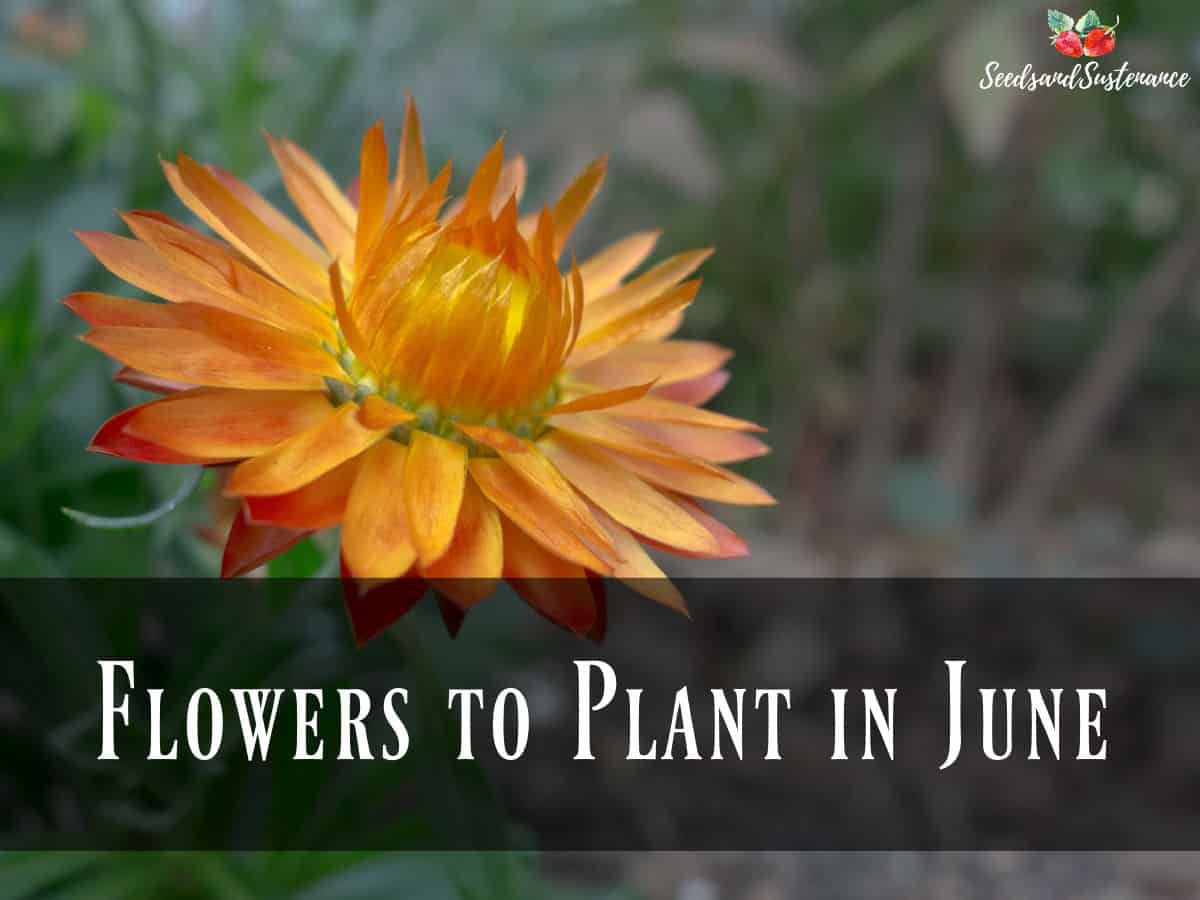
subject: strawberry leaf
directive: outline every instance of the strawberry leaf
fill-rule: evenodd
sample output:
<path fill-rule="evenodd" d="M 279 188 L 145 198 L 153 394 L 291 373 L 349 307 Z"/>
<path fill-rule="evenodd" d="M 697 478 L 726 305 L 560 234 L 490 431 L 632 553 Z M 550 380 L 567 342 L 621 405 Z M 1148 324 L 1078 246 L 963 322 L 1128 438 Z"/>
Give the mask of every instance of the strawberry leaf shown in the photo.
<path fill-rule="evenodd" d="M 1050 9 L 1048 11 L 1048 24 L 1051 32 L 1056 35 L 1062 32 L 1071 30 L 1075 24 L 1075 20 L 1061 11 Z"/>
<path fill-rule="evenodd" d="M 1086 35 L 1092 30 L 1103 26 L 1098 14 L 1093 10 L 1088 10 L 1088 12 L 1075 23 L 1074 28 L 1082 35 Z"/>

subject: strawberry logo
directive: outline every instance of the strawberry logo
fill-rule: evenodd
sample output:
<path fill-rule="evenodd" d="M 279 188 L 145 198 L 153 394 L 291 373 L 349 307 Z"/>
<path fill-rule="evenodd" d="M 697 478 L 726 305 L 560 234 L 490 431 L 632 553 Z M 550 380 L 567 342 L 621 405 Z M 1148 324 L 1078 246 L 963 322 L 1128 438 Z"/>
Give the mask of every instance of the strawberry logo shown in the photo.
<path fill-rule="evenodd" d="M 1090 10 L 1077 21 L 1061 11 L 1050 9 L 1048 13 L 1048 23 L 1051 33 L 1051 41 L 1057 51 L 1064 55 L 1072 58 L 1105 56 L 1115 49 L 1116 41 L 1115 32 L 1120 20 L 1118 15 L 1117 23 L 1111 26 L 1104 26 L 1099 16 L 1094 10 Z"/>

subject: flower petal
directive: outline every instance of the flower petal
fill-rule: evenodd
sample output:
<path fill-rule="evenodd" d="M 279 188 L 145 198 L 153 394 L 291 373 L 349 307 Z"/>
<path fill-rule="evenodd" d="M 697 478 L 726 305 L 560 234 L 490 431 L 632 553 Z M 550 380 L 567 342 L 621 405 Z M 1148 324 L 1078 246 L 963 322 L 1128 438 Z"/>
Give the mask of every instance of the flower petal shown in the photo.
<path fill-rule="evenodd" d="M 326 275 L 322 263 L 305 254 L 251 211 L 227 186 L 205 167 L 181 152 L 176 168 L 164 163 L 165 169 L 182 201 L 207 224 L 283 284 L 307 297 L 328 301 Z"/>
<path fill-rule="evenodd" d="M 421 575 L 437 590 L 453 599 L 463 609 L 469 609 L 491 594 L 502 574 L 504 557 L 501 522 L 496 508 L 486 499 L 472 480 L 468 479 L 465 484 L 462 503 L 453 540 L 445 554 L 432 565 L 420 568 Z"/>
<path fill-rule="evenodd" d="M 225 545 L 221 567 L 221 577 L 226 578 L 238 577 L 256 569 L 285 552 L 306 537 L 308 533 L 270 526 L 261 526 L 250 523 L 243 508 L 238 510 Z"/>
<path fill-rule="evenodd" d="M 246 183 L 226 170 L 211 164 L 203 166 L 225 187 L 255 216 L 269 228 L 280 235 L 291 245 L 322 267 L 329 263 L 329 257 L 310 235 L 290 218 L 279 210 Z"/>
<path fill-rule="evenodd" d="M 645 480 L 664 488 L 687 495 L 735 505 L 761 506 L 776 504 L 775 499 L 762 488 L 741 476 L 715 466 L 710 467 L 710 471 L 698 471 L 695 467 L 681 468 L 664 461 L 618 452 L 605 448 L 603 452 L 611 458 L 614 464 L 625 467 Z"/>
<path fill-rule="evenodd" d="M 568 368 L 576 368 L 610 353 L 616 348 L 641 336 L 656 323 L 681 311 L 692 303 L 700 287 L 700 280 L 693 280 L 666 291 L 649 302 L 589 331 L 585 321 L 584 333 L 576 343 L 568 361 Z"/>
<path fill-rule="evenodd" d="M 354 231 L 357 215 L 353 206 L 325 169 L 301 148 L 291 141 L 267 135 L 267 139 L 284 181 L 285 188 L 296 207 L 309 223 L 331 255 L 345 263 L 353 263 Z"/>
<path fill-rule="evenodd" d="M 600 298 L 594 298 L 586 307 L 583 328 L 585 334 L 602 327 L 652 302 L 663 293 L 678 285 L 713 254 L 713 247 L 681 253 L 663 261 L 641 276 Z"/>
<path fill-rule="evenodd" d="M 389 172 L 389 157 L 383 130 L 383 123 L 379 120 L 364 136 L 360 156 L 359 205 L 355 242 L 354 262 L 356 271 L 363 271 L 368 254 L 372 249 L 384 225 L 388 196 Z"/>
<path fill-rule="evenodd" d="M 242 306 L 219 292 L 189 279 L 173 268 L 151 247 L 137 240 L 97 231 L 80 231 L 75 234 L 87 248 L 106 269 L 122 280 L 150 294 L 175 303 L 199 303 L 239 312 Z"/>
<path fill-rule="evenodd" d="M 365 427 L 372 429 L 390 429 L 410 422 L 417 418 L 415 414 L 386 400 L 377 394 L 367 395 L 362 403 L 358 414 L 359 420 Z"/>
<path fill-rule="evenodd" d="M 207 336 L 194 331 L 162 328 L 101 327 L 81 339 L 124 364 L 162 378 L 204 386 L 273 390 L 321 390 L 325 384 L 319 375 L 266 359 L 250 357 L 236 352 Z"/>
<path fill-rule="evenodd" d="M 189 390 L 194 386 L 189 384 L 156 377 L 124 365 L 113 376 L 114 381 L 150 392 L 167 395 Z"/>
<path fill-rule="evenodd" d="M 227 246 L 156 212 L 131 212 L 122 216 L 137 237 L 152 248 L 177 272 L 194 282 L 223 295 L 224 303 L 211 305 L 262 320 L 288 331 L 333 343 L 337 334 L 324 307 L 292 292 L 245 263 Z"/>
<path fill-rule="evenodd" d="M 398 578 L 412 568 L 417 556 L 406 514 L 404 498 L 404 473 L 408 452 L 406 447 L 393 440 L 382 440 L 364 455 L 347 504 L 341 539 L 343 556 L 350 571 L 359 578 L 384 579 Z"/>
<path fill-rule="evenodd" d="M 657 229 L 632 234 L 608 246 L 585 261 L 579 267 L 585 290 L 585 298 L 590 303 L 617 287 L 626 276 L 635 269 L 649 256 L 661 234 Z"/>
<path fill-rule="evenodd" d="M 656 395 L 675 402 L 698 406 L 706 403 L 718 394 L 728 383 L 731 377 L 729 371 L 723 369 L 704 376 L 658 388 L 654 391 Z"/>
<path fill-rule="evenodd" d="M 561 253 L 574 228 L 598 192 L 605 178 L 607 171 L 607 157 L 602 157 L 589 164 L 566 189 L 555 204 L 552 212 L 555 227 L 554 242 L 554 251 L 555 257 Z"/>
<path fill-rule="evenodd" d="M 469 461 L 470 474 L 485 496 L 522 530 L 552 553 L 577 564 L 606 575 L 612 568 L 599 555 L 580 538 L 578 517 L 572 509 L 565 509 L 551 500 L 503 459 L 476 457 Z"/>
<path fill-rule="evenodd" d="M 585 569 L 543 548 L 524 530 L 506 519 L 503 523 L 504 559 L 504 577 L 527 603 L 552 621 L 578 634 L 587 634 L 595 624 L 597 611 L 591 586 Z"/>
<path fill-rule="evenodd" d="M 401 137 L 397 170 L 392 193 L 393 202 L 397 202 L 403 197 L 407 197 L 410 202 L 415 201 L 429 184 L 428 167 L 424 147 L 419 115 L 413 99 L 410 95 L 406 101 L 406 115 Z"/>
<path fill-rule="evenodd" d="M 538 413 L 542 416 L 550 416 L 607 409 L 625 404 L 645 396 L 654 385 L 653 380 L 644 384 L 606 390 L 600 390 L 583 394 L 571 400 L 562 402 Z"/>
<path fill-rule="evenodd" d="M 125 433 L 192 456 L 220 458 L 245 458 L 266 452 L 283 441 L 316 426 L 334 412 L 324 392 L 254 391 L 217 389 L 200 389 L 146 404 L 129 421 L 125 428 Z"/>
<path fill-rule="evenodd" d="M 622 406 L 620 410 L 613 413 L 622 417 L 734 430 L 764 432 L 765 428 L 749 421 L 728 416 L 705 409 L 653 396 L 648 396 Z"/>
<path fill-rule="evenodd" d="M 303 487 L 288 493 L 269 496 L 252 496 L 245 498 L 244 503 L 251 521 L 258 524 L 271 524 L 294 529 L 319 530 L 335 527 L 342 523 L 350 491 L 356 477 L 360 461 L 358 457 L 353 457 Z"/>
<path fill-rule="evenodd" d="M 122 411 L 109 419 L 98 429 L 87 450 L 140 462 L 176 464 L 212 464 L 232 461 L 227 458 L 206 458 L 178 452 L 127 433 L 125 427 L 131 418 L 151 404 L 145 404 Z"/>
<path fill-rule="evenodd" d="M 716 344 L 700 341 L 675 340 L 664 342 L 635 341 L 616 348 L 611 352 L 576 370 L 571 374 L 583 383 L 611 386 L 657 380 L 655 391 L 661 394 L 661 387 L 707 375 L 720 368 L 732 357 L 732 352 Z"/>
<path fill-rule="evenodd" d="M 266 453 L 243 462 L 234 469 L 226 486 L 225 493 L 232 496 L 274 495 L 294 491 L 364 451 L 383 438 L 387 430 L 366 428 L 358 420 L 356 403 L 348 402 L 339 407 L 319 425 L 288 440 Z"/>
<path fill-rule="evenodd" d="M 622 525 L 665 544 L 703 553 L 716 551 L 717 545 L 711 534 L 691 516 L 655 489 L 625 469 L 615 465 L 598 450 L 589 448 L 582 441 L 574 440 L 563 434 L 553 434 L 539 442 L 538 446 L 573 485 L 598 507 Z"/>
<path fill-rule="evenodd" d="M 404 476 L 404 493 L 409 527 L 422 566 L 430 566 L 445 554 L 454 537 L 466 479 L 467 449 L 464 445 L 416 429 L 412 434 Z"/>
<path fill-rule="evenodd" d="M 341 580 L 345 607 L 357 645 L 361 647 L 385 630 L 413 609 L 429 589 L 422 579 L 413 577 L 400 578 L 381 584 L 359 583 L 350 571 L 343 556 L 341 563 Z"/>
<path fill-rule="evenodd" d="M 672 448 L 681 455 L 693 457 L 715 463 L 733 463 L 767 455 L 770 451 L 769 446 L 753 435 L 729 429 L 646 420 L 629 419 L 629 424 L 652 439 Z"/>
<path fill-rule="evenodd" d="M 631 532 L 607 515 L 600 509 L 595 509 L 597 517 L 608 531 L 622 558 L 621 563 L 613 571 L 612 575 L 638 593 L 667 607 L 690 617 L 685 601 L 678 589 L 647 553 Z"/>
<path fill-rule="evenodd" d="M 719 559 L 742 558 L 750 556 L 750 551 L 744 539 L 714 516 L 698 502 L 689 497 L 667 491 L 667 495 L 689 513 L 712 534 L 718 545 L 718 551 L 713 554 L 693 554 L 681 551 L 676 548 L 661 548 L 679 556 L 691 556 L 695 558 L 708 558 Z"/>

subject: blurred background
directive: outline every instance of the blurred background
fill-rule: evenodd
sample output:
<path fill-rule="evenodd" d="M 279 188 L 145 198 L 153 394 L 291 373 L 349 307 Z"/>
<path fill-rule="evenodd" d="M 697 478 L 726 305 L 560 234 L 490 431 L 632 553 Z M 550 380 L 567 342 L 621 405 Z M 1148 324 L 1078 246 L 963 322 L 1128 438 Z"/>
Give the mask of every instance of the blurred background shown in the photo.
<path fill-rule="evenodd" d="M 122 230 L 114 210 L 155 206 L 181 216 L 157 165 L 180 150 L 230 169 L 286 205 L 261 130 L 295 138 L 346 182 L 354 172 L 361 132 L 383 116 L 395 141 L 407 91 L 420 103 L 432 164 L 454 159 L 457 185 L 500 132 L 530 160 L 532 199 L 552 198 L 590 158 L 611 153 L 610 179 L 576 239 L 585 254 L 636 228 L 663 227 L 660 256 L 696 246 L 717 246 L 683 333 L 734 347 L 733 380 L 714 406 L 768 424 L 773 454 L 743 468 L 780 498 L 776 509 L 729 512 L 754 552 L 747 561 L 673 571 L 746 575 L 1200 575 L 1200 422 L 1194 414 L 1200 375 L 1199 89 L 980 91 L 985 64 L 1052 72 L 1071 65 L 1048 45 L 1043 3 L 856 0 L 410 2 L 287 0 L 2 0 L 0 21 L 0 574 L 60 576 L 213 575 L 219 554 L 206 530 L 223 512 L 204 489 L 146 529 L 89 529 L 62 515 L 63 505 L 106 516 L 136 515 L 168 500 L 185 480 L 178 470 L 137 466 L 82 451 L 98 424 L 140 395 L 109 380 L 114 365 L 74 339 L 84 329 L 57 301 L 76 289 L 127 292 L 89 258 L 72 229 Z M 1117 50 L 1101 67 L 1200 72 L 1200 7 L 1184 0 L 1130 0 L 1097 10 L 1106 24 L 1120 16 Z M 675 877 L 630 862 L 617 876 L 654 897 L 752 896 L 682 869 Z M 271 872 L 281 871 L 279 897 L 333 875 L 261 863 L 232 896 L 266 896 Z M 328 570 L 329 545 L 305 543 L 271 566 L 274 574 L 305 575 Z M 32 892 L 97 871 L 93 861 L 16 861 L 63 871 L 28 883 Z M 207 859 L 143 861 L 168 874 L 226 863 Z M 335 866 L 391 867 L 398 861 L 339 859 Z M 436 881 L 458 865 L 416 861 Z M 880 870 L 910 878 L 913 868 L 883 859 Z"/>

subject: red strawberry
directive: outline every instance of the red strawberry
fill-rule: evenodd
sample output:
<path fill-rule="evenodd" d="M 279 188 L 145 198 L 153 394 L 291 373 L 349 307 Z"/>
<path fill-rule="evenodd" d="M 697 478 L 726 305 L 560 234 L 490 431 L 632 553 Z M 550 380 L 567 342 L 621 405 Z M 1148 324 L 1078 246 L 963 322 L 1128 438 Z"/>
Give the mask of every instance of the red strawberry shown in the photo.
<path fill-rule="evenodd" d="M 1116 43 L 1115 34 L 1115 25 L 1111 28 L 1095 28 L 1088 33 L 1084 47 L 1085 54 L 1089 57 L 1099 57 L 1107 55 L 1113 51 Z"/>
<path fill-rule="evenodd" d="M 1080 37 L 1074 30 L 1064 30 L 1053 39 L 1054 46 L 1060 53 L 1068 57 L 1077 58 L 1083 55 L 1084 51 L 1084 47 Z"/>

